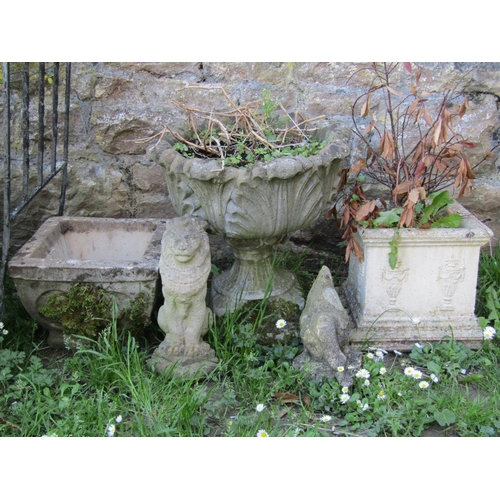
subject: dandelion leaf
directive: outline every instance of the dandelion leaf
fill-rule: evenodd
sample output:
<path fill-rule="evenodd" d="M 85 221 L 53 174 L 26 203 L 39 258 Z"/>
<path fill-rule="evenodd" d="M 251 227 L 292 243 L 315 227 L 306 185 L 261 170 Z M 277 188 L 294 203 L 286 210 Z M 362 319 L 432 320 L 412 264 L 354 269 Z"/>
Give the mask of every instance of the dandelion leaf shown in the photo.
<path fill-rule="evenodd" d="M 452 411 L 448 409 L 444 409 L 441 411 L 435 411 L 434 413 L 434 417 L 438 424 L 443 427 L 455 423 L 456 419 L 456 414 Z"/>
<path fill-rule="evenodd" d="M 499 312 L 500 314 L 500 301 L 497 292 L 493 286 L 494 285 L 490 285 L 486 291 L 486 305 L 490 312 L 489 317 L 488 315 L 488 320 L 492 320 L 499 321 L 500 319 Z"/>
<path fill-rule="evenodd" d="M 455 214 L 450 214 L 435 221 L 431 224 L 431 227 L 436 228 L 458 228 L 460 225 L 462 220 L 462 216 Z"/>
<path fill-rule="evenodd" d="M 437 363 L 433 361 L 429 361 L 427 364 L 427 367 L 429 371 L 435 374 L 439 374 L 441 371 L 441 367 Z"/>
<path fill-rule="evenodd" d="M 403 210 L 401 206 L 388 211 L 381 212 L 379 217 L 373 221 L 374 227 L 393 227 L 397 225 L 399 221 L 400 217 Z"/>

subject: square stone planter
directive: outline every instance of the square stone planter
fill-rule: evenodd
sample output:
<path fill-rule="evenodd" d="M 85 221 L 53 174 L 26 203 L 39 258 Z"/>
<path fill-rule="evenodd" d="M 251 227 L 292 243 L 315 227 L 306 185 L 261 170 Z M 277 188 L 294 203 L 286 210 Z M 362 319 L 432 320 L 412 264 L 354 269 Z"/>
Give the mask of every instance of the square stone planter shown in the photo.
<path fill-rule="evenodd" d="M 36 321 L 50 332 L 48 343 L 53 347 L 64 347 L 63 329 L 59 323 L 40 314 L 39 308 L 45 305 L 51 295 L 67 292 L 76 283 L 92 283 L 110 293 L 121 311 L 130 305 L 141 293 L 145 301 L 144 312 L 148 317 L 152 313 L 159 276 L 158 271 L 161 249 L 161 240 L 165 227 L 165 221 L 157 219 L 125 219 L 70 217 L 53 217 L 48 219 L 10 261 L 9 274 L 13 279 L 22 303 L 28 312 Z"/>
<path fill-rule="evenodd" d="M 388 258 L 390 248 L 389 243 L 395 235 L 395 229 L 363 229 L 355 234 L 364 251 L 364 259 L 361 263 L 353 254 L 350 259 L 348 278 L 344 285 L 344 292 L 356 326 L 350 337 L 350 343 L 359 346 L 366 344 L 390 350 L 410 350 L 416 342 L 422 343 L 439 341 L 448 334 L 472 348 L 481 347 L 482 333 L 474 313 L 480 248 L 489 242 L 493 232 L 456 201 L 449 211 L 463 216 L 460 228 L 406 229 L 399 230 L 398 259 L 394 270 L 390 268 Z"/>

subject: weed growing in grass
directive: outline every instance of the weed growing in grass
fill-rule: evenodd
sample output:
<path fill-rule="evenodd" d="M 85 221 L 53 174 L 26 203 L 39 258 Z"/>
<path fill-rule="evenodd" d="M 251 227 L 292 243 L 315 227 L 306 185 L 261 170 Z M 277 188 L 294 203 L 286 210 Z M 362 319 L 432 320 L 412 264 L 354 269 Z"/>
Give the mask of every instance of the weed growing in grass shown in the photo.
<path fill-rule="evenodd" d="M 3 348 L 8 348 L 17 351 L 23 351 L 30 352 L 35 348 L 37 348 L 44 339 L 42 330 L 27 312 L 18 297 L 13 280 L 7 277 L 5 286 L 4 309 L 4 314 L 2 320 L 2 335 L 0 335 L 0 343 Z"/>

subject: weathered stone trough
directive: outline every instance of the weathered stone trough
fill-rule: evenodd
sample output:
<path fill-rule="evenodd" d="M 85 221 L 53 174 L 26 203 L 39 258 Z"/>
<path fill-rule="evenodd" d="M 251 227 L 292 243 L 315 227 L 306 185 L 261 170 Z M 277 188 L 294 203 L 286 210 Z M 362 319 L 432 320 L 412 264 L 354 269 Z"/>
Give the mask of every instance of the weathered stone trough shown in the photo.
<path fill-rule="evenodd" d="M 39 309 L 46 304 L 50 296 L 66 292 L 76 283 L 92 283 L 110 293 L 121 311 L 130 306 L 140 293 L 145 300 L 145 314 L 150 315 L 153 309 L 158 277 L 158 270 L 161 248 L 161 240 L 165 227 L 165 221 L 160 219 L 122 219 L 75 217 L 54 217 L 47 220 L 13 258 L 9 265 L 9 273 L 14 281 L 21 300 L 28 313 L 41 325 L 50 332 L 48 343 L 54 347 L 64 347 L 62 324 L 39 313 Z"/>

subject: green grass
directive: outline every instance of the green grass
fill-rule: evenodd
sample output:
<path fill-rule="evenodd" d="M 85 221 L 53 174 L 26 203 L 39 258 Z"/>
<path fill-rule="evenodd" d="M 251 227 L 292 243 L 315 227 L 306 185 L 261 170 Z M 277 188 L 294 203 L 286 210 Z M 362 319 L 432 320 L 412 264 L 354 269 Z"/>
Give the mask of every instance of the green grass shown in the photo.
<path fill-rule="evenodd" d="M 219 359 L 218 367 L 204 380 L 174 378 L 171 373 L 155 374 L 145 364 L 155 347 L 127 332 L 118 330 L 116 321 L 112 320 L 101 333 L 76 352 L 50 350 L 45 345 L 45 335 L 25 312 L 9 284 L 4 327 L 9 333 L 0 337 L 0 436 L 106 436 L 110 425 L 115 427 L 114 436 L 255 436 L 262 429 L 270 436 L 410 436 L 432 435 L 455 436 L 499 436 L 500 343 L 497 338 L 485 342 L 481 349 L 473 351 L 449 338 L 437 343 L 414 347 L 412 352 L 401 356 L 389 352 L 378 358 L 374 349 L 364 350 L 362 376 L 357 377 L 342 400 L 342 388 L 335 379 L 317 381 L 309 380 L 306 373 L 293 370 L 292 361 L 303 349 L 299 338 L 298 311 L 286 304 L 268 299 L 250 304 L 216 320 L 206 337 Z M 490 286 L 498 287 L 498 281 L 487 281 L 485 276 L 494 264 L 482 256 L 478 304 Z M 422 373 L 419 379 L 404 373 L 409 367 Z M 283 340 L 275 342 L 269 334 L 285 333 Z M 288 322 L 282 330 L 276 327 L 278 318 Z M 483 314 L 485 319 L 490 312 L 486 307 Z M 298 276 L 306 284 L 308 276 Z M 265 405 L 261 412 L 256 409 L 259 404 Z M 429 387 L 419 387 L 425 381 Z"/>
<path fill-rule="evenodd" d="M 497 246 L 491 254 L 487 252 L 482 252 L 480 258 L 480 270 L 478 278 L 476 308 L 476 315 L 487 317 L 490 312 L 487 302 L 487 290 L 492 286 L 497 292 L 500 291 L 500 246 Z"/>

